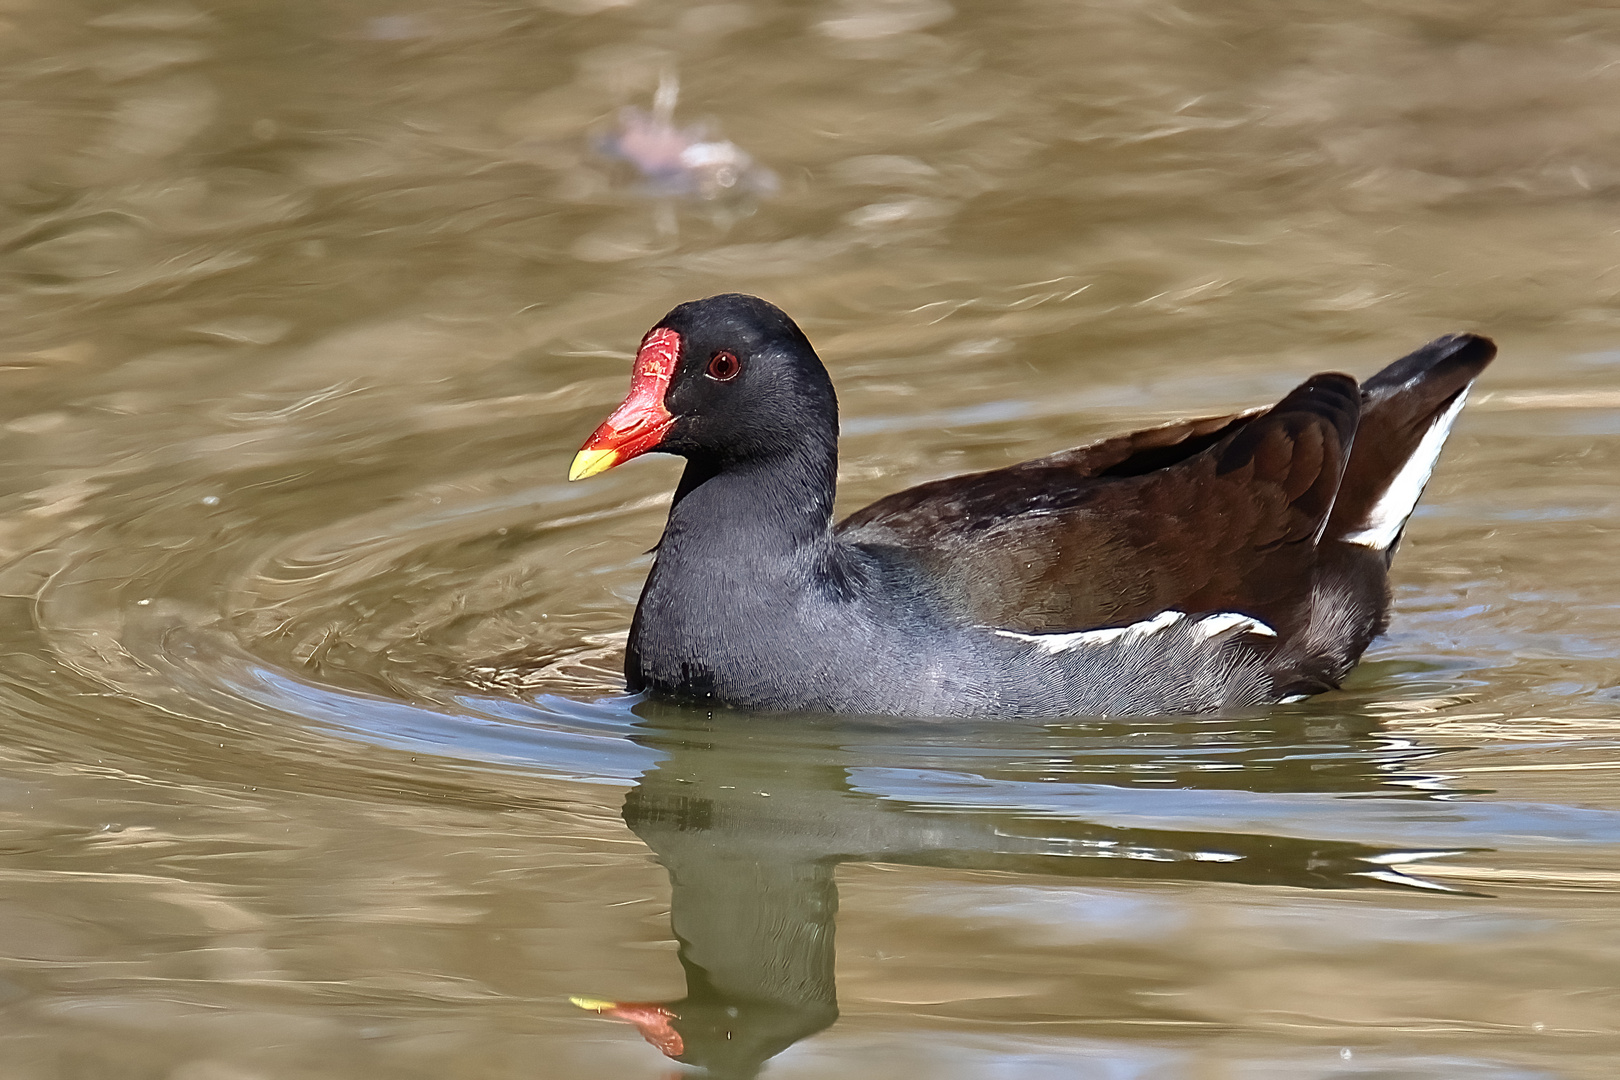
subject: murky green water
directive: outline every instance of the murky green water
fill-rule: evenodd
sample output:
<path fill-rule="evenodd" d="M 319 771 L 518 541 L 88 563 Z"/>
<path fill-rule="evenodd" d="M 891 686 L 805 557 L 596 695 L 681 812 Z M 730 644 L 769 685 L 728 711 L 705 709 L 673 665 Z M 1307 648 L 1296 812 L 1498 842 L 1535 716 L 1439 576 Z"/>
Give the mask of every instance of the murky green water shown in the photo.
<path fill-rule="evenodd" d="M 1620 499 L 1620 24 L 1611 10 L 1570 3 L 1307 4 L 918 0 L 685 5 L 631 0 L 120 3 L 0 2 L 0 978 L 0 1069 L 8 1078 L 663 1077 L 676 1067 L 626 1025 L 571 1006 L 569 996 L 670 1005 L 685 1057 L 733 1076 L 877 1078 L 1608 1080 L 1620 1055 Z M 1503 347 L 1454 436 L 1397 561 L 1395 622 L 1344 692 L 1244 718 L 1028 726 L 872 725 L 690 714 L 624 698 L 618 654 L 678 464 L 657 458 L 567 486 L 568 457 L 622 395 L 634 343 L 675 302 L 729 289 L 761 293 L 801 319 L 837 379 L 845 419 L 842 506 L 940 475 L 1008 462 L 1156 420 L 1266 402 L 1315 369 L 1368 373 L 1438 332 L 1479 329 Z M 712 200 L 605 157 L 623 106 L 647 107 L 670 76 L 681 85 L 673 121 L 745 150 L 755 164 Z"/>

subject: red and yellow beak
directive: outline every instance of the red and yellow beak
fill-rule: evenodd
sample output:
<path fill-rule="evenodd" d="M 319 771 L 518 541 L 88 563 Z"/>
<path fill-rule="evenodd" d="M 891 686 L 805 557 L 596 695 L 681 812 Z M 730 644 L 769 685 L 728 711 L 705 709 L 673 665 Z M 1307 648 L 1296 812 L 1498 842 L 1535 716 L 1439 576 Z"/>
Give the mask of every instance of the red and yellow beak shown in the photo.
<path fill-rule="evenodd" d="M 647 1042 L 671 1058 L 678 1058 L 684 1051 L 684 1040 L 671 1024 L 680 1017 L 665 1005 L 654 1003 L 623 1003 L 576 996 L 569 999 L 576 1007 L 633 1024 Z"/>
<path fill-rule="evenodd" d="M 642 342 L 633 368 L 630 392 L 618 409 L 596 429 L 574 458 L 569 474 L 569 481 L 579 480 L 605 471 L 625 461 L 656 448 L 675 421 L 663 402 L 679 359 L 681 335 L 668 328 L 658 327 L 649 332 Z"/>

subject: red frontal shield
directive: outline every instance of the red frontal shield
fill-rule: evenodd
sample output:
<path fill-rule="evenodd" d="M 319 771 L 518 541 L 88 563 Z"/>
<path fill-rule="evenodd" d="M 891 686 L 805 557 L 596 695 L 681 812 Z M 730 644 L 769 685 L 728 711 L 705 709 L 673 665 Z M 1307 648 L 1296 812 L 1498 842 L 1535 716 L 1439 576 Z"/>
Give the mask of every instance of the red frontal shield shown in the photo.
<path fill-rule="evenodd" d="M 681 339 L 677 332 L 665 327 L 658 327 L 649 332 L 643 340 L 634 363 L 630 392 L 621 405 L 596 430 L 584 444 L 572 463 L 568 479 L 576 480 L 595 475 L 654 448 L 661 442 L 675 420 L 665 405 L 665 397 L 679 358 Z"/>

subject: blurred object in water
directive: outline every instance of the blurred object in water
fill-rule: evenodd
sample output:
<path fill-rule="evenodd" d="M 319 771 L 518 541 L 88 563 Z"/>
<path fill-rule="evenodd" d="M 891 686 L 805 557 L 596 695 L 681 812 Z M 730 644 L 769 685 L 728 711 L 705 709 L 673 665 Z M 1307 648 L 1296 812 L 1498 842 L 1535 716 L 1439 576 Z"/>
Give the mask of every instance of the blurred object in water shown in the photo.
<path fill-rule="evenodd" d="M 636 169 L 653 195 L 693 197 L 709 200 L 735 196 L 767 197 L 778 189 L 777 177 L 734 143 L 719 138 L 704 124 L 677 129 L 672 118 L 679 91 L 678 79 L 668 73 L 661 78 L 650 113 L 632 105 L 620 111 L 618 129 L 597 137 L 593 143 L 600 154 L 630 163 Z"/>

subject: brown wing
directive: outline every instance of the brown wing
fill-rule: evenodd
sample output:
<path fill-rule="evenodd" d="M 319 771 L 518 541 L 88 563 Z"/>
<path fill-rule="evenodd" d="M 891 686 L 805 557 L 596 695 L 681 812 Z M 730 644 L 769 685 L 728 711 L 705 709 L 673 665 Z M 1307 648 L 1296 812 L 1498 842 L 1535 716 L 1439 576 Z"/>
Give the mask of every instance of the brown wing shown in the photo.
<path fill-rule="evenodd" d="M 1307 594 L 1317 537 L 1331 510 L 1358 420 L 1359 392 L 1353 378 L 1324 373 L 1308 380 L 1271 409 L 1167 425 L 993 471 L 948 478 L 896 493 L 854 513 L 837 526 L 845 540 L 905 547 L 983 624 L 1025 631 L 1067 630 L 1126 624 L 1172 608 L 1191 613 L 1232 609 L 1254 615 L 1281 629 L 1292 621 L 1295 609 Z"/>

